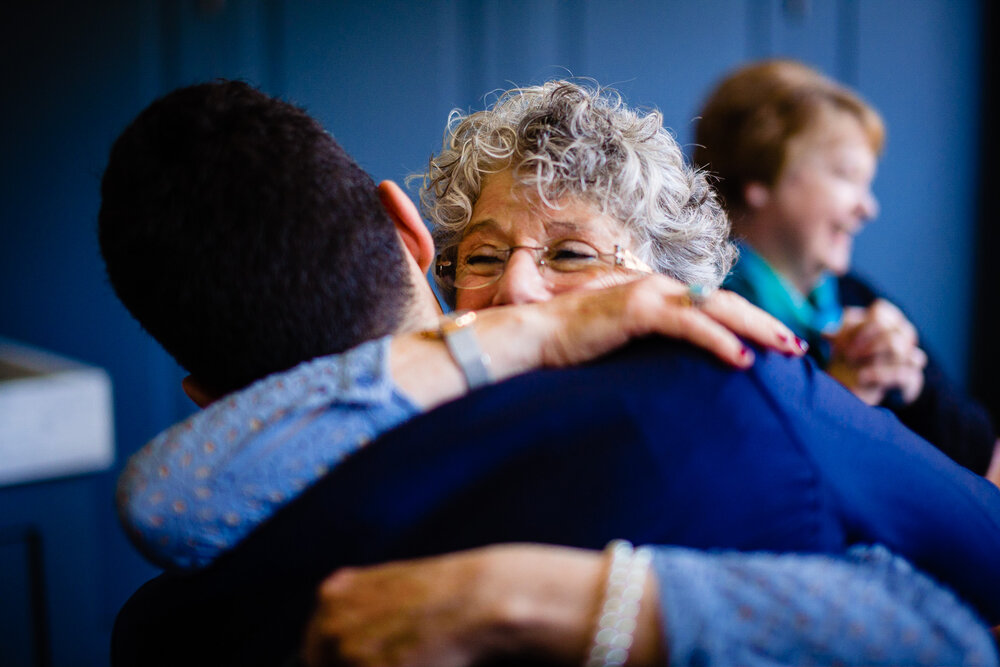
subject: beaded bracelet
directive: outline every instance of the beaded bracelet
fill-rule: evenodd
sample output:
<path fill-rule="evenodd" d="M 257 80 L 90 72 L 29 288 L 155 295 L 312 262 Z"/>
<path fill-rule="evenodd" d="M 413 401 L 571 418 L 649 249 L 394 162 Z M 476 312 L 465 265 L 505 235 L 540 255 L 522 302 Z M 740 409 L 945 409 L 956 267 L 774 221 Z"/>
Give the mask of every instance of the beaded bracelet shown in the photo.
<path fill-rule="evenodd" d="M 627 661 L 637 623 L 637 618 L 652 554 L 651 550 L 645 547 L 634 550 L 630 542 L 616 539 L 605 548 L 611 558 L 606 588 L 590 650 L 584 663 L 584 667 L 619 667 Z"/>

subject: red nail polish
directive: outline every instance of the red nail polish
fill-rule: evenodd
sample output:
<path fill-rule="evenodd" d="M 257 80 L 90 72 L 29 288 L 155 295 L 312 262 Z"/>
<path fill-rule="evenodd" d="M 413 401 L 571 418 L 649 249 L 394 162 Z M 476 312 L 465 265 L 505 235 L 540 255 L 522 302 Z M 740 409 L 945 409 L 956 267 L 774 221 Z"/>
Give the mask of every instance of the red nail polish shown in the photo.
<path fill-rule="evenodd" d="M 754 359 L 754 354 L 748 347 L 745 346 L 741 348 L 739 353 L 741 360 L 749 365 L 753 363 Z"/>
<path fill-rule="evenodd" d="M 795 340 L 796 344 L 803 353 L 807 352 L 809 348 L 809 344 L 804 340 L 796 336 Z"/>

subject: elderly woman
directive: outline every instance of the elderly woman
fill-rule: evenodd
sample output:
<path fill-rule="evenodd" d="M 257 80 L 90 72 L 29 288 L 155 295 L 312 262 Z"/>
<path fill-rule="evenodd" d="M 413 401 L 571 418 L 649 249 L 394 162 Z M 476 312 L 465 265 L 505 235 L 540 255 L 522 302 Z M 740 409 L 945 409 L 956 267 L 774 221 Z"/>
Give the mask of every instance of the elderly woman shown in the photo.
<path fill-rule="evenodd" d="M 868 404 L 888 406 L 905 424 L 964 466 L 982 474 L 988 471 L 996 437 L 986 411 L 950 384 L 941 371 L 919 347 L 917 331 L 898 308 L 849 271 L 854 238 L 879 211 L 870 188 L 884 139 L 883 122 L 875 110 L 851 91 L 802 64 L 790 61 L 765 61 L 741 68 L 721 81 L 705 101 L 697 127 L 694 161 L 717 175 L 717 186 L 742 246 L 740 259 L 725 285 L 779 318 L 810 344 L 811 353 L 826 370 Z"/>
<path fill-rule="evenodd" d="M 462 309 L 538 301 L 567 290 L 605 285 L 614 278 L 633 279 L 636 270 L 666 274 L 683 282 L 713 289 L 720 285 L 737 254 L 728 239 L 729 223 L 706 178 L 686 165 L 678 143 L 664 130 L 659 113 L 641 115 L 625 106 L 615 93 L 600 94 L 565 82 L 551 82 L 538 88 L 509 90 L 490 110 L 454 119 L 440 154 L 432 158 L 421 199 L 426 215 L 433 222 L 435 242 L 443 258 L 437 266 L 449 299 Z M 524 284 L 516 280 L 520 266 L 538 265 L 538 280 Z M 595 283 L 588 280 L 593 273 L 601 280 Z"/>
<path fill-rule="evenodd" d="M 850 664 L 934 664 L 938 662 L 996 662 L 995 650 L 982 626 L 955 599 L 886 551 L 862 549 L 843 558 L 705 553 L 658 547 L 650 577 L 645 574 L 650 553 L 619 545 L 600 553 L 531 545 L 505 545 L 423 560 L 341 571 L 324 584 L 304 650 L 310 664 L 382 665 L 477 664 L 506 656 L 541 658 L 556 664 L 789 664 L 839 662 Z M 638 271 L 658 271 L 695 285 L 717 286 L 734 259 L 726 219 L 702 174 L 686 166 L 677 145 L 661 126 L 659 114 L 638 115 L 614 96 L 554 81 L 542 87 L 509 91 L 489 110 L 454 119 L 440 154 L 432 158 L 422 199 L 440 251 L 435 273 L 448 299 L 459 308 L 473 309 L 548 300 L 558 293 L 632 279 Z M 884 630 L 912 617 L 927 627 L 916 632 L 919 649 L 892 642 L 892 630 L 866 635 L 849 628 L 872 627 L 875 613 Z M 866 598 L 845 615 L 836 598 Z M 938 643 L 929 628 L 940 623 L 948 639 Z M 774 590 L 808 590 L 812 595 L 774 595 Z M 619 584 L 633 590 L 624 604 Z M 763 625 L 783 631 L 764 636 Z"/>

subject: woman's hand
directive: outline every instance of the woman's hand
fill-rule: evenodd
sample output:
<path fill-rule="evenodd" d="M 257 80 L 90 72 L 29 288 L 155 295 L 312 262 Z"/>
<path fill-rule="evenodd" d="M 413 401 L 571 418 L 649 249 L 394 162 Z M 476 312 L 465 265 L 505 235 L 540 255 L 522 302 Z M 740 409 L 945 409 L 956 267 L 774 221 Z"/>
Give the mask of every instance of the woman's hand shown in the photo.
<path fill-rule="evenodd" d="M 541 344 L 542 364 L 548 366 L 565 366 L 587 361 L 620 346 L 629 340 L 650 335 L 657 335 L 684 340 L 707 350 L 733 366 L 744 368 L 753 364 L 753 353 L 739 340 L 738 336 L 789 354 L 802 355 L 803 348 L 791 331 L 777 320 L 734 293 L 722 290 L 712 293 L 699 304 L 691 300 L 688 286 L 667 276 L 655 275 L 614 287 L 596 291 L 566 294 L 544 303 L 533 305 L 552 318 L 555 328 Z"/>
<path fill-rule="evenodd" d="M 865 402 L 873 406 L 881 403 L 886 393 L 894 389 L 900 390 L 905 404 L 912 403 L 922 392 L 924 381 L 923 370 L 927 362 L 926 354 L 918 346 L 916 330 L 897 307 L 880 298 L 867 308 L 845 308 L 843 326 L 831 339 L 831 360 L 827 371 Z"/>
<path fill-rule="evenodd" d="M 719 289 L 697 304 L 691 299 L 688 286 L 667 276 L 655 275 L 611 287 L 565 293 L 543 302 L 499 307 L 478 311 L 474 329 L 482 351 L 490 357 L 493 378 L 500 380 L 541 367 L 561 367 L 587 362 L 643 336 L 657 335 L 684 340 L 707 350 L 732 366 L 747 368 L 753 363 L 753 354 L 738 337 L 794 356 L 805 352 L 800 341 L 779 321 L 734 293 Z M 392 374 L 399 387 L 426 409 L 461 395 L 465 390 L 464 381 L 440 341 L 430 341 L 416 333 L 395 338 L 392 349 Z"/>
<path fill-rule="evenodd" d="M 308 626 L 302 654 L 310 667 L 325 665 L 459 667 L 501 657 L 533 658 L 557 664 L 581 664 L 588 648 L 603 590 L 606 565 L 601 552 L 533 545 L 501 545 L 419 560 L 340 570 L 327 579 L 320 588 L 317 608 Z M 655 580 L 649 575 L 629 664 L 655 664 L 662 659 Z"/>
<path fill-rule="evenodd" d="M 739 336 L 788 354 L 802 355 L 803 348 L 791 331 L 777 320 L 734 293 L 722 290 L 712 293 L 700 304 L 693 303 L 686 285 L 666 276 L 655 275 L 612 287 L 563 294 L 545 302 L 480 310 L 477 331 L 484 348 L 504 366 L 516 373 L 539 367 L 562 367 L 586 362 L 609 352 L 636 338 L 657 335 L 684 340 L 707 350 L 733 366 L 744 368 L 753 364 L 753 353 L 740 341 Z"/>

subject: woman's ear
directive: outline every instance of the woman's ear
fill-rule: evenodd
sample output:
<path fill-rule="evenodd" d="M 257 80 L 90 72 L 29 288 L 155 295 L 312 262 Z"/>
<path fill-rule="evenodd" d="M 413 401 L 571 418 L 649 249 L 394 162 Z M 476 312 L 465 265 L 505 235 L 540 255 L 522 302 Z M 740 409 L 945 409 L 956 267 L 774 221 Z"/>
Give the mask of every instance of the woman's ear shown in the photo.
<path fill-rule="evenodd" d="M 770 200 L 770 189 L 764 184 L 758 181 L 751 181 L 744 186 L 743 195 L 744 200 L 748 208 L 754 210 L 762 208 L 768 204 Z"/>
<path fill-rule="evenodd" d="M 380 183 L 378 187 L 379 196 L 383 206 L 395 224 L 398 233 L 404 245 L 419 266 L 422 272 L 426 273 L 434 260 L 435 254 L 433 240 L 416 207 L 412 201 L 395 182 L 386 180 Z"/>

